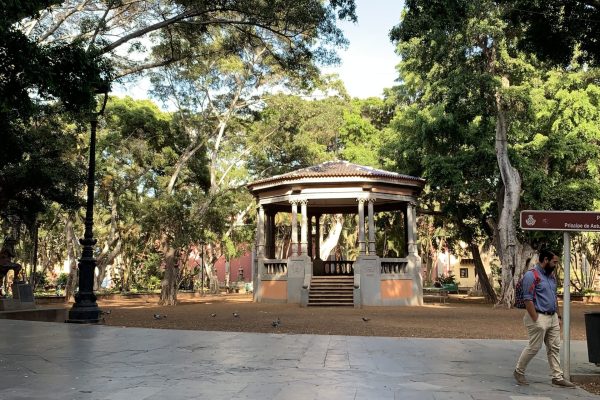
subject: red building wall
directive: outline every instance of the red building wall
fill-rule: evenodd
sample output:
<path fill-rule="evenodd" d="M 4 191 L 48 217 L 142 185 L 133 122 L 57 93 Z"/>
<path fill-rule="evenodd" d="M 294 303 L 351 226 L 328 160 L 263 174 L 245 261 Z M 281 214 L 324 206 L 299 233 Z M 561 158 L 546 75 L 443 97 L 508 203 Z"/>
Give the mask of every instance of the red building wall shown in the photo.
<path fill-rule="evenodd" d="M 240 267 L 242 267 L 243 273 L 243 282 L 252 282 L 251 259 L 251 252 L 249 251 L 245 253 L 245 254 L 238 258 L 230 259 L 230 282 L 238 281 Z M 223 256 L 216 261 L 215 266 L 218 278 L 221 283 L 225 282 L 225 274 L 226 270 L 225 265 L 225 257 Z"/>

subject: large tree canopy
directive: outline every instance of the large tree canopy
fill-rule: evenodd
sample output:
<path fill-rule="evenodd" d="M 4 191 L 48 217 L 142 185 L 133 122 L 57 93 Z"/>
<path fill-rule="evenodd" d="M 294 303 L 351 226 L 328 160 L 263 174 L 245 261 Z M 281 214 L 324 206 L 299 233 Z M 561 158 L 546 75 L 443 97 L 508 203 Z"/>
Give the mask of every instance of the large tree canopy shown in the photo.
<path fill-rule="evenodd" d="M 197 44 L 213 41 L 213 32 L 224 27 L 232 27 L 245 37 L 261 41 L 285 69 L 302 74 L 308 73 L 307 68 L 316 60 L 327 62 L 336 58 L 332 46 L 339 46 L 346 43 L 341 31 L 336 25 L 337 18 L 356 20 L 354 0 L 282 0 L 268 1 L 246 0 L 200 0 L 167 2 L 160 0 L 139 1 L 135 0 L 107 1 L 74 0 L 55 5 L 41 13 L 39 18 L 22 21 L 22 29 L 38 42 L 80 41 L 90 48 L 97 48 L 99 53 L 109 57 L 121 76 L 172 63 L 182 59 L 208 56 L 198 52 Z M 229 42 L 232 49 L 238 48 L 236 42 Z"/>
<path fill-rule="evenodd" d="M 47 6 L 46 1 L 30 1 L 17 8 L 14 3 L 7 4 L 0 19 L 0 134 L 2 145 L 0 149 L 0 212 L 5 212 L 11 206 L 11 213 L 26 218 L 45 207 L 46 200 L 53 200 L 72 205 L 76 202 L 76 190 L 82 179 L 79 166 L 74 165 L 75 154 L 69 152 L 75 145 L 76 138 L 67 125 L 78 112 L 91 109 L 94 104 L 94 92 L 106 77 L 109 69 L 92 54 L 84 50 L 80 43 L 37 44 L 27 37 L 14 25 L 25 16 L 33 17 Z"/>
<path fill-rule="evenodd" d="M 544 203 L 548 207 L 559 208 L 566 203 L 579 209 L 590 207 L 599 187 L 593 183 L 595 164 L 585 167 L 579 155 L 595 151 L 594 129 L 578 129 L 577 125 L 595 120 L 593 109 L 594 88 L 574 85 L 556 91 L 556 82 L 541 90 L 552 57 L 545 55 L 543 47 L 525 46 L 531 25 L 513 22 L 515 8 L 510 3 L 481 0 L 468 2 L 411 0 L 406 3 L 407 8 L 400 24 L 392 30 L 391 37 L 398 42 L 398 51 L 403 60 L 399 69 L 403 83 L 401 87 L 401 104 L 409 104 L 400 113 L 396 125 L 398 132 L 405 135 L 400 141 L 412 141 L 421 152 L 422 159 L 409 155 L 407 146 L 399 146 L 404 160 L 416 159 L 436 190 L 440 187 L 446 195 L 437 197 L 438 202 L 446 201 L 445 209 L 459 225 L 469 220 L 480 221 L 487 220 L 493 228 L 497 252 L 502 263 L 502 280 L 501 303 L 512 304 L 514 283 L 532 252 L 530 243 L 519 236 L 516 226 L 517 214 L 522 198 L 522 189 L 527 189 L 528 205 Z M 556 93 L 557 97 L 573 105 L 568 114 L 561 114 L 561 104 L 540 94 L 543 90 Z M 578 200 L 569 203 L 547 194 L 559 188 Z M 557 44 L 576 55 L 581 51 L 585 37 L 580 37 L 577 45 Z M 489 205 L 496 197 L 497 211 L 490 213 Z M 566 149 L 571 146 L 582 149 L 573 155 Z M 489 156 L 495 150 L 496 163 L 490 163 Z M 570 66 L 573 72 L 580 66 L 575 63 Z M 583 59 L 593 60 L 589 51 Z M 555 174 L 562 176 L 563 181 L 555 179 Z M 571 132 L 559 127 L 570 126 Z M 543 137 L 554 137 L 551 142 Z M 485 218 L 486 213 L 494 218 Z"/>
<path fill-rule="evenodd" d="M 575 59 L 593 64 L 600 62 L 600 40 L 598 40 L 598 31 L 600 31 L 600 3 L 596 0 L 502 0 L 498 2 L 506 8 L 506 19 L 508 23 L 521 29 L 523 34 L 518 37 L 518 45 L 521 50 L 536 54 L 540 59 L 564 66 L 568 66 Z"/>
<path fill-rule="evenodd" d="M 341 31 L 336 25 L 337 19 L 356 20 L 354 0 L 301 0 L 258 1 L 254 0 L 139 1 L 77 1 L 33 1 L 3 4 L 3 14 L 0 20 L 0 127 L 3 145 L 0 151 L 0 212 L 4 212 L 10 204 L 36 204 L 27 213 L 32 214 L 44 208 L 46 200 L 74 201 L 78 182 L 83 183 L 82 175 L 68 162 L 65 154 L 74 149 L 65 140 L 52 152 L 56 140 L 47 135 L 35 135 L 41 126 L 56 130 L 55 136 L 66 133 L 56 125 L 48 126 L 51 116 L 64 111 L 87 112 L 94 106 L 94 91 L 113 79 L 185 60 L 207 60 L 238 53 L 249 46 L 255 49 L 262 48 L 280 69 L 292 79 L 305 83 L 317 75 L 317 64 L 336 60 L 334 48 L 346 43 Z M 57 168 L 56 173 L 46 174 L 40 159 Z M 88 119 L 79 115 L 70 121 L 84 122 Z M 71 193 L 64 193 L 60 188 L 68 188 Z M 64 123 L 66 114 L 59 114 Z M 55 109 L 57 99 L 61 108 Z"/>

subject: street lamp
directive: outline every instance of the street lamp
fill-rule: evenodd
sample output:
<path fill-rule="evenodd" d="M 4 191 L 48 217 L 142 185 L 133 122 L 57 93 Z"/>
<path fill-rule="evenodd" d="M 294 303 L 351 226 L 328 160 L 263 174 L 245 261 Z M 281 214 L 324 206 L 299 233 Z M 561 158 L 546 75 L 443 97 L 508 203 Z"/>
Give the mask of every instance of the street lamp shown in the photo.
<path fill-rule="evenodd" d="M 74 294 L 75 302 L 69 312 L 68 318 L 65 322 L 74 323 L 98 323 L 100 320 L 101 311 L 98 307 L 93 288 L 96 260 L 94 256 L 94 247 L 97 241 L 93 236 L 93 215 L 95 179 L 95 160 L 96 132 L 99 115 L 103 115 L 108 98 L 109 85 L 105 84 L 96 91 L 96 94 L 104 94 L 103 104 L 100 111 L 90 113 L 90 147 L 88 171 L 86 213 L 84 238 L 79 241 L 83 248 L 81 258 L 78 263 L 79 277 L 79 288 L 77 293 Z"/>

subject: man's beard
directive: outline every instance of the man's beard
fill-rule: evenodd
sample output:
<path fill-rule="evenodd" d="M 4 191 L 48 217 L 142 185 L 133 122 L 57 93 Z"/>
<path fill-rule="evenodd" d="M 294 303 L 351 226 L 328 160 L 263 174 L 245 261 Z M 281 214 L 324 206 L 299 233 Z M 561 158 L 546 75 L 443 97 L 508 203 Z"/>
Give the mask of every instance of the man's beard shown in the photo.
<path fill-rule="evenodd" d="M 544 267 L 545 272 L 549 275 L 554 271 L 556 267 L 554 266 L 553 266 L 548 265 Z"/>

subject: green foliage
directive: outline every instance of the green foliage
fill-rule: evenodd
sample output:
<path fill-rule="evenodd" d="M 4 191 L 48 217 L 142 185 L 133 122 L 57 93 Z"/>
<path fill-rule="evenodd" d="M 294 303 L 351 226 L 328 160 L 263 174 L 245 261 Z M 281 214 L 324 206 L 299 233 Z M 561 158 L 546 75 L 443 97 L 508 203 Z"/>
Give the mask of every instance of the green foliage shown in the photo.
<path fill-rule="evenodd" d="M 78 42 L 68 43 L 38 44 L 27 37 L 14 25 L 22 18 L 34 16 L 50 4 L 44 1 L 27 1 L 20 8 L 8 3 L 0 21 L 0 99 L 0 132 L 2 143 L 0 150 L 0 213 L 15 214 L 26 220 L 31 220 L 36 213 L 44 210 L 52 200 L 71 207 L 79 203 L 75 192 L 83 182 L 80 165 L 75 164 L 76 142 L 73 130 L 66 127 L 71 121 L 81 118 L 78 113 L 90 111 L 95 104 L 95 90 L 104 84 L 110 72 L 108 66 L 98 58 L 98 54 L 93 49 L 88 51 Z"/>
<path fill-rule="evenodd" d="M 40 288 L 44 288 L 48 283 L 48 278 L 46 274 L 46 273 L 39 271 L 35 271 L 33 275 L 30 279 L 31 279 L 35 282 L 36 286 Z"/>
<path fill-rule="evenodd" d="M 456 282 L 454 274 L 447 274 L 449 275 L 441 274 L 443 275 L 439 276 L 438 281 L 442 284 L 456 284 Z"/>
<path fill-rule="evenodd" d="M 572 62 L 574 54 L 576 59 L 580 61 L 597 64 L 600 59 L 600 43 L 592 32 L 597 31 L 600 18 L 600 5 L 596 2 L 573 0 L 552 0 L 540 1 L 518 0 L 505 0 L 500 3 L 504 7 L 506 14 L 506 21 L 515 29 L 522 32 L 516 39 L 517 45 L 524 51 L 536 54 L 538 58 L 560 65 L 567 66 Z"/>
<path fill-rule="evenodd" d="M 69 274 L 67 273 L 61 273 L 56 279 L 55 285 L 58 287 L 65 288 L 66 285 L 69 277 Z"/>
<path fill-rule="evenodd" d="M 503 188 L 495 157 L 496 100 L 500 95 L 510 122 L 508 135 L 510 159 L 522 176 L 522 208 L 588 210 L 600 196 L 598 170 L 598 133 L 597 72 L 592 69 L 583 72 L 575 64 L 570 71 L 550 71 L 534 55 L 523 52 L 524 32 L 510 25 L 511 9 L 503 4 L 482 0 L 470 3 L 410 1 L 400 24 L 392 30 L 391 37 L 398 42 L 398 52 L 403 60 L 399 67 L 402 83 L 392 91 L 399 107 L 386 137 L 383 156 L 397 170 L 425 177 L 430 188 L 424 192 L 425 205 L 447 221 L 454 237 L 467 241 L 480 240 L 491 235 L 487 221 L 494 221 L 498 213 L 497 195 Z M 552 234 L 528 234 L 527 240 L 536 247 L 542 241 L 554 241 Z M 500 86 L 502 78 L 509 84 Z"/>

